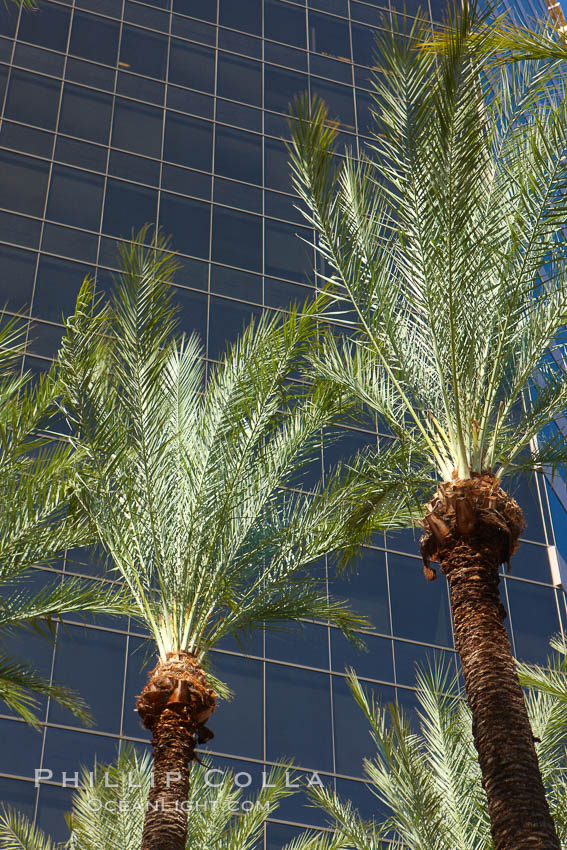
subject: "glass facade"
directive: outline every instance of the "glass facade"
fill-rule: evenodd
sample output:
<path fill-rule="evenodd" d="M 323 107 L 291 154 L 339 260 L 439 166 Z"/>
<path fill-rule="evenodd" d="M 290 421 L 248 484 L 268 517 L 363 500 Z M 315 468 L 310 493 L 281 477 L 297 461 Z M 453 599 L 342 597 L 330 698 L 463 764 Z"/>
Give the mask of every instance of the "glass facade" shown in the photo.
<path fill-rule="evenodd" d="M 294 207 L 285 150 L 287 105 L 297 92 L 317 93 L 325 100 L 347 146 L 363 145 L 369 122 L 372 33 L 387 11 L 385 2 L 354 0 L 158 0 L 144 3 L 133 0 L 42 0 L 38 13 L 0 8 L 0 78 L 2 98 L 0 145 L 0 298 L 6 310 L 29 318 L 29 351 L 25 366 L 39 372 L 47 366 L 62 334 L 61 316 L 70 311 L 84 275 L 92 274 L 103 291 L 116 264 L 115 242 L 151 220 L 171 234 L 182 263 L 175 286 L 185 330 L 200 332 L 209 360 L 215 360 L 251 315 L 303 301 L 313 286 L 312 234 Z M 232 703 L 221 705 L 212 723 L 216 736 L 209 746 L 217 767 L 231 767 L 257 785 L 264 766 L 292 756 L 308 782 L 314 773 L 370 815 L 377 805 L 361 780 L 361 759 L 373 746 L 345 683 L 345 667 L 350 666 L 388 702 L 396 699 L 411 712 L 414 705 L 414 664 L 436 651 L 454 657 L 446 582 L 424 583 L 416 535 L 409 532 L 376 536 L 346 579 L 335 582 L 334 592 L 349 596 L 356 610 L 371 617 L 376 629 L 364 654 L 353 649 L 333 627 L 307 623 L 286 633 L 257 634 L 245 648 L 229 641 L 215 653 L 218 671 L 236 693 Z M 122 739 L 148 745 L 133 706 L 147 673 L 148 649 L 143 635 L 130 623 L 100 617 L 96 623 L 69 621 L 60 628 L 55 649 L 35 636 L 19 635 L 16 641 L 21 657 L 37 662 L 45 674 L 76 688 L 91 705 L 97 724 L 88 731 L 56 704 L 43 705 L 43 731 L 37 733 L 1 709 L 0 798 L 31 814 L 57 838 L 67 834 L 62 815 L 68 808 L 72 787 L 62 787 L 62 771 L 71 775 L 83 764 L 112 759 Z M 540 662 L 546 656 L 548 637 L 567 625 L 564 591 L 554 586 L 554 537 L 544 482 L 534 480 L 518 489 L 529 523 L 512 575 L 502 579 L 513 646 L 519 658 Z M 298 794 L 286 800 L 266 828 L 265 849 L 275 850 L 305 826 L 322 825 L 321 816 Z M 371 429 L 345 430 L 343 440 L 325 447 L 305 475 L 305 488 L 333 461 L 380 437 Z M 69 552 L 59 568 L 64 572 L 92 576 L 102 571 L 84 552 Z M 37 789 L 33 782 L 36 767 L 54 772 Z M 442 5 L 429 9 L 436 18 Z"/>

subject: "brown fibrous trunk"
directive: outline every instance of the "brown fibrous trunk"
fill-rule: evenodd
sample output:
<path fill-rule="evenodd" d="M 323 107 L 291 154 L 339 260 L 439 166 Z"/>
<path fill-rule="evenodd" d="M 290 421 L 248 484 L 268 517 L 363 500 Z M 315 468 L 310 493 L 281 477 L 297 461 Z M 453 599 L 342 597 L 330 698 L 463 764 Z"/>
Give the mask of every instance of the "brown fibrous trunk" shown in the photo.
<path fill-rule="evenodd" d="M 519 505 L 501 489 L 495 476 L 488 472 L 443 483 L 428 506 L 428 512 L 422 522 L 424 530 L 421 547 L 426 579 L 436 578 L 429 560 L 438 560 L 449 584 L 456 648 L 460 657 L 468 702 L 472 713 L 474 742 L 477 750 L 486 794 L 495 850 L 560 850 L 560 844 L 548 807 L 523 694 L 516 671 L 509 640 L 503 623 L 506 613 L 499 597 L 499 566 L 508 563 L 518 547 L 518 538 L 526 525 Z"/>
<path fill-rule="evenodd" d="M 203 743 L 214 736 L 204 723 L 216 708 L 216 695 L 207 680 L 194 655 L 184 651 L 171 653 L 151 671 L 146 685 L 137 700 L 137 708 L 144 726 L 152 731 L 153 761 L 153 780 L 148 797 L 141 848 L 145 850 L 185 850 L 188 819 L 188 798 L 191 761 L 197 758 L 195 754 L 196 741 Z"/>

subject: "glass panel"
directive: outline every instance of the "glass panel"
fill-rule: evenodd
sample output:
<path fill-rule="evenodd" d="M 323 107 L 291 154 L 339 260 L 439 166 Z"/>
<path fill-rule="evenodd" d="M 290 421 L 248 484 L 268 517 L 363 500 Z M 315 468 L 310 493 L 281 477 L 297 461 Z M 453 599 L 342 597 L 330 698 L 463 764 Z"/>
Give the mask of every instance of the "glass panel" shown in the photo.
<path fill-rule="evenodd" d="M 86 275 L 93 271 L 90 267 L 64 260 L 41 255 L 38 270 L 33 306 L 33 312 L 37 317 L 50 321 L 61 322 L 63 316 L 69 316 L 74 310 L 77 295 Z"/>
<path fill-rule="evenodd" d="M 172 236 L 174 249 L 183 253 L 202 258 L 208 259 L 209 249 L 210 205 L 200 201 L 163 193 L 161 197 L 159 219 L 161 228 L 168 234 Z"/>
<path fill-rule="evenodd" d="M 374 64 L 373 54 L 375 47 L 375 38 L 374 31 L 368 27 L 353 22 L 351 25 L 352 35 L 353 61 L 360 64 L 369 66 Z"/>
<path fill-rule="evenodd" d="M 66 47 L 70 16 L 70 10 L 58 5 L 50 3 L 44 3 L 32 14 L 24 13 L 21 18 L 17 39 L 60 51 L 65 51 Z M 5 9 L 1 13 L 5 15 Z"/>
<path fill-rule="evenodd" d="M 296 663 L 306 666 L 315 667 L 325 670 L 329 670 L 329 643 L 328 628 L 322 625 L 306 622 L 288 624 L 280 630 L 272 629 L 266 629 L 266 657 L 280 661 L 284 661 Z"/>
<path fill-rule="evenodd" d="M 209 122 L 176 114 L 168 111 L 166 117 L 164 151 L 164 158 L 168 161 L 207 171 L 211 171 L 212 151 L 213 125 Z"/>
<path fill-rule="evenodd" d="M 0 206 L 6 208 L 36 216 L 42 216 L 47 183 L 48 163 L 17 154 L 6 152 L 0 152 Z"/>
<path fill-rule="evenodd" d="M 266 219 L 265 224 L 265 273 L 302 282 L 311 282 L 313 275 L 313 250 L 309 245 L 299 239 L 298 236 L 309 241 L 313 238 L 311 230 L 282 222 Z"/>
<path fill-rule="evenodd" d="M 330 82 L 325 82 L 318 79 L 312 81 L 312 93 L 317 95 L 324 101 L 328 108 L 330 120 L 339 121 L 339 129 L 353 131 L 354 133 L 354 113 L 353 90 L 350 86 L 344 86 Z"/>
<path fill-rule="evenodd" d="M 56 147 L 54 159 L 83 168 L 102 172 L 106 171 L 107 153 L 106 148 L 96 146 L 88 143 L 62 137 L 58 135 Z"/>
<path fill-rule="evenodd" d="M 134 26 L 124 25 L 122 33 L 119 66 L 135 73 L 163 80 L 165 77 L 167 57 L 167 36 L 147 32 Z"/>
<path fill-rule="evenodd" d="M 280 190 L 286 192 L 292 192 L 288 153 L 284 144 L 281 140 L 265 138 L 264 142 L 265 150 L 265 185 L 271 188 Z"/>
<path fill-rule="evenodd" d="M 215 203 L 231 206 L 240 209 L 256 213 L 262 213 L 262 190 L 241 182 L 236 182 L 216 176 L 214 179 L 214 199 Z"/>
<path fill-rule="evenodd" d="M 119 23 L 83 12 L 76 11 L 73 18 L 71 37 L 69 51 L 70 53 L 92 61 L 114 66 L 117 58 L 119 33 Z"/>
<path fill-rule="evenodd" d="M 262 41 L 258 38 L 229 30 L 219 29 L 219 47 L 220 49 L 257 59 L 262 59 Z"/>
<path fill-rule="evenodd" d="M 237 57 L 231 54 L 219 52 L 218 59 L 217 82 L 217 93 L 220 97 L 237 100 L 256 106 L 261 106 L 262 102 L 261 85 L 262 85 L 261 64 L 253 60 Z"/>
<path fill-rule="evenodd" d="M 49 158 L 52 152 L 54 135 L 45 131 L 10 122 L 11 121 L 4 120 L 1 135 L 3 147 L 14 149 L 21 153 L 25 152 L 39 156 Z"/>
<path fill-rule="evenodd" d="M 69 625 L 59 633 L 55 654 L 54 679 L 74 688 L 86 700 L 95 719 L 98 730 L 119 733 L 126 643 L 126 636 L 94 629 Z M 66 709 L 51 702 L 49 712 L 49 721 L 72 726 L 81 725 L 79 720 Z M 71 750 L 62 750 L 69 757 Z M 77 663 L 77 658 L 81 658 L 81 664 Z"/>
<path fill-rule="evenodd" d="M 213 664 L 214 673 L 234 691 L 234 697 L 230 702 L 224 701 L 207 723 L 216 736 L 207 747 L 218 752 L 261 759 L 263 755 L 263 733 L 262 710 L 263 696 L 262 673 L 262 662 L 218 652 L 214 652 L 210 657 Z"/>
<path fill-rule="evenodd" d="M 170 46 L 169 73 L 169 82 L 207 92 L 213 92 L 214 68 L 214 51 L 208 48 L 182 42 L 172 38 Z"/>
<path fill-rule="evenodd" d="M 28 69 L 44 73 L 51 76 L 63 77 L 64 59 L 63 55 L 52 52 L 46 49 L 18 43 L 14 53 L 14 65 L 22 66 Z M 3 57 L 0 52 L 0 58 L 10 61 L 10 55 Z M 0 42 L 0 50 L 2 45 Z"/>
<path fill-rule="evenodd" d="M 330 683 L 328 675 L 284 666 L 271 662 L 266 664 L 266 718 L 267 758 L 273 761 L 290 756 L 300 766 L 311 769 L 332 770 Z"/>
<path fill-rule="evenodd" d="M 387 634 L 391 633 L 385 553 L 379 550 L 371 549 L 364 547 L 351 569 L 339 578 L 333 579 L 329 584 L 329 589 L 332 596 L 348 600 L 354 612 L 369 619 L 377 633 Z"/>
<path fill-rule="evenodd" d="M 40 222 L 29 219 L 25 217 L 3 212 L 0 212 L 0 231 L 4 240 L 21 246 L 34 248 L 39 246 L 40 229 L 41 227 Z M 5 281 L 5 275 L 1 276 Z"/>
<path fill-rule="evenodd" d="M 238 0 L 238 4 L 231 0 L 220 0 L 219 5 L 219 24 L 222 26 L 245 31 L 245 32 L 258 35 L 262 35 L 262 0 Z"/>
<path fill-rule="evenodd" d="M 205 44 L 215 46 L 216 38 L 216 27 L 194 20 L 179 16 L 174 14 L 172 22 L 172 35 L 177 36 Z"/>
<path fill-rule="evenodd" d="M 531 663 L 543 664 L 550 653 L 549 642 L 550 637 L 558 633 L 560 629 L 555 593 L 554 589 L 507 578 L 506 583 L 510 608 L 509 612 L 517 657 L 521 660 Z"/>
<path fill-rule="evenodd" d="M 34 770 L 39 767 L 41 756 L 41 735 L 34 729 L 25 723 L 16 720 L 0 719 L 0 738 L 2 742 L 2 771 L 31 779 L 35 777 Z"/>
<path fill-rule="evenodd" d="M 179 307 L 180 323 L 181 330 L 188 334 L 195 332 L 199 334 L 204 350 L 206 339 L 207 317 L 207 310 L 208 298 L 206 293 L 201 292 L 197 292 L 179 287 L 175 287 L 175 301 Z M 188 279 L 187 283 L 192 286 L 192 282 Z"/>
<path fill-rule="evenodd" d="M 241 334 L 245 326 L 247 326 L 252 316 L 258 317 L 261 313 L 261 309 L 250 305 L 213 296 L 210 300 L 210 313 L 208 339 L 208 356 L 212 358 L 219 358 L 226 351 L 229 342 L 234 342 L 237 336 Z"/>
<path fill-rule="evenodd" d="M 285 43 L 300 48 L 306 48 L 306 16 L 304 10 L 282 0 L 264 0 L 264 34 L 265 38 Z"/>
<path fill-rule="evenodd" d="M 64 87 L 59 123 L 59 130 L 64 133 L 91 141 L 107 145 L 109 132 L 112 104 L 112 96 L 66 83 Z"/>
<path fill-rule="evenodd" d="M 29 307 L 32 295 L 33 285 L 37 255 L 33 252 L 5 246 L 0 246 L 0 272 L 2 279 L 2 306 L 14 311 L 23 311 Z"/>
<path fill-rule="evenodd" d="M 42 249 L 48 252 L 92 263 L 96 262 L 98 243 L 98 236 L 94 234 L 89 234 L 82 231 L 47 223 L 46 223 L 43 234 Z"/>
<path fill-rule="evenodd" d="M 113 124 L 112 145 L 121 148 L 149 156 L 159 157 L 161 152 L 163 113 L 160 109 L 148 106 L 143 106 L 120 98 L 116 98 Z"/>
<path fill-rule="evenodd" d="M 287 115 L 290 104 L 294 97 L 307 91 L 308 85 L 306 75 L 272 66 L 265 65 L 265 93 L 264 104 L 266 109 L 284 113 Z"/>
<path fill-rule="evenodd" d="M 309 44 L 310 50 L 327 55 L 344 58 L 350 61 L 350 39 L 347 21 L 316 12 L 309 11 Z"/>
<path fill-rule="evenodd" d="M 413 643 L 394 641 L 396 676 L 397 683 L 415 688 L 417 665 L 422 671 L 426 671 L 442 661 L 444 669 L 448 670 L 451 677 L 457 676 L 456 654 Z"/>
<path fill-rule="evenodd" d="M 351 691 L 344 677 L 333 676 L 333 695 L 336 768 L 338 773 L 356 777 L 363 777 L 363 758 L 372 758 L 376 751 L 376 745 L 370 735 L 369 725 L 361 710 L 355 701 Z M 394 687 L 375 685 L 366 685 L 362 683 L 366 693 L 373 692 L 382 706 L 395 702 L 395 691 Z"/>
<path fill-rule="evenodd" d="M 452 638 L 446 582 L 442 579 L 434 583 L 426 582 L 424 577 L 421 559 L 411 558 L 396 554 L 388 553 L 388 568 L 392 613 L 393 633 L 398 636 L 439 645 L 452 646 Z"/>
<path fill-rule="evenodd" d="M 262 280 L 261 276 L 247 273 L 219 266 L 213 264 L 211 268 L 211 288 L 213 292 L 235 298 L 239 298 L 258 303 L 262 303 Z"/>
<path fill-rule="evenodd" d="M 157 196 L 154 190 L 146 189 L 121 181 L 109 179 L 107 184 L 103 225 L 103 231 L 108 234 L 129 238 L 133 232 L 139 231 L 143 224 L 155 222 Z"/>
<path fill-rule="evenodd" d="M 47 217 L 63 223 L 98 231 L 100 222 L 100 218 L 104 180 L 102 176 L 91 174 L 59 165 L 55 165 L 53 169 L 47 208 Z"/>
<path fill-rule="evenodd" d="M 331 647 L 332 669 L 337 672 L 344 673 L 346 669 L 352 667 L 361 676 L 384 681 L 393 682 L 393 668 L 392 641 L 385 638 L 369 635 L 361 635 L 362 639 L 366 645 L 366 650 L 358 649 L 336 628 L 331 628 Z"/>
<path fill-rule="evenodd" d="M 120 151 L 112 150 L 110 154 L 109 169 L 109 174 L 149 185 L 155 186 L 159 185 L 160 164 L 157 160 L 153 160 Z"/>
<path fill-rule="evenodd" d="M 43 127 L 47 129 L 55 129 L 59 99 L 60 83 L 31 73 L 13 69 L 10 81 L 6 103 L 6 117 L 25 123 Z"/>
<path fill-rule="evenodd" d="M 216 12 L 216 3 L 211 3 L 211 0 L 173 0 L 173 11 L 212 22 L 216 22 L 217 15 Z"/>
<path fill-rule="evenodd" d="M 215 206 L 213 211 L 212 248 L 212 259 L 225 264 L 255 271 L 262 271 L 262 219 L 257 216 Z"/>
<path fill-rule="evenodd" d="M 0 778 L 0 799 L 20 812 L 30 819 L 34 817 L 36 790 L 32 782 L 28 782 L 5 778 Z"/>
<path fill-rule="evenodd" d="M 510 485 L 509 492 L 518 502 L 523 511 L 527 526 L 522 535 L 523 538 L 540 542 L 545 542 L 545 538 L 535 474 L 531 473 Z"/>
<path fill-rule="evenodd" d="M 258 184 L 262 184 L 262 167 L 261 136 L 219 126 L 216 130 L 215 141 L 215 172 L 234 179 Z"/>

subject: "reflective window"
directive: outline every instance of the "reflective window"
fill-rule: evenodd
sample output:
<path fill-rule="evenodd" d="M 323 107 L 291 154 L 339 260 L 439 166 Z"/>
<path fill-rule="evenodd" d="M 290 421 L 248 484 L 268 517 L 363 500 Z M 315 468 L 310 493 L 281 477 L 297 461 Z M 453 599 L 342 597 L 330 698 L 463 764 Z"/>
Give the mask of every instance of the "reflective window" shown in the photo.
<path fill-rule="evenodd" d="M 394 635 L 420 641 L 446 646 L 452 646 L 452 637 L 446 580 L 442 579 L 434 583 L 425 581 L 421 559 L 388 553 L 388 568 L 391 602 L 393 631 Z"/>
<path fill-rule="evenodd" d="M 265 138 L 264 142 L 265 170 L 265 185 L 273 189 L 277 189 L 286 192 L 292 192 L 289 158 L 285 145 L 282 141 L 275 139 Z"/>
<path fill-rule="evenodd" d="M 379 550 L 364 548 L 350 569 L 339 578 L 333 579 L 329 584 L 329 591 L 332 596 L 348 600 L 351 607 L 355 613 L 368 619 L 376 631 L 386 635 L 391 633 L 385 553 Z"/>
<path fill-rule="evenodd" d="M 163 164 L 161 186 L 164 189 L 197 197 L 201 199 L 210 201 L 211 193 L 212 179 L 210 175 L 185 168 L 178 167 L 173 165 Z"/>
<path fill-rule="evenodd" d="M 116 98 L 113 124 L 112 141 L 113 146 L 149 156 L 159 157 L 161 150 L 163 115 L 162 110 L 149 106 L 145 106 L 120 98 Z"/>
<path fill-rule="evenodd" d="M 120 53 L 119 66 L 138 74 L 159 79 L 165 79 L 167 55 L 167 36 L 148 32 L 139 28 L 125 25 L 122 32 Z"/>
<path fill-rule="evenodd" d="M 119 31 L 119 23 L 80 11 L 75 11 L 73 19 L 69 51 L 70 53 L 92 61 L 114 66 L 117 58 Z"/>
<path fill-rule="evenodd" d="M 2 306 L 15 311 L 19 311 L 29 307 L 32 295 L 33 285 L 37 255 L 33 252 L 7 246 L 0 244 L 0 273 L 2 281 Z"/>
<path fill-rule="evenodd" d="M 398 684 L 415 687 L 416 681 L 417 665 L 422 671 L 426 671 L 436 664 L 443 663 L 444 668 L 448 670 L 451 677 L 456 676 L 457 670 L 455 653 L 403 641 L 394 640 L 394 645 L 396 672 L 396 680 Z"/>
<path fill-rule="evenodd" d="M 56 124 L 60 87 L 59 82 L 27 72 L 13 69 L 10 81 L 6 103 L 6 117 L 29 124 L 35 125 L 49 129 L 54 129 Z"/>
<path fill-rule="evenodd" d="M 70 811 L 72 802 L 72 789 L 68 787 L 55 786 L 44 784 L 40 786 L 37 813 L 37 824 L 55 841 L 62 842 L 69 838 L 69 830 L 65 820 L 65 815 Z M 58 743 L 72 746 L 72 736 L 78 737 L 78 733 L 68 733 L 58 737 Z M 82 762 L 86 764 L 92 763 L 92 759 Z M 61 772 L 59 772 L 59 782 L 61 782 Z M 81 734 L 81 738 L 90 737 Z M 89 742 L 84 742 L 93 744 L 95 739 Z"/>
<path fill-rule="evenodd" d="M 262 59 L 262 41 L 258 38 L 246 35 L 242 33 L 229 30 L 219 29 L 219 48 L 230 52 L 237 53 L 257 59 Z"/>
<path fill-rule="evenodd" d="M 363 777 L 363 758 L 373 758 L 376 751 L 376 745 L 370 734 L 369 724 L 355 700 L 345 678 L 333 675 L 333 697 L 336 769 L 338 773 L 359 777 Z M 366 693 L 373 692 L 383 707 L 395 701 L 395 688 L 384 685 L 362 683 Z"/>
<path fill-rule="evenodd" d="M 212 151 L 213 124 L 209 122 L 176 114 L 168 111 L 166 115 L 164 150 L 164 159 L 179 164 L 206 171 L 211 171 Z"/>
<path fill-rule="evenodd" d="M 317 12 L 309 11 L 309 46 L 312 51 L 350 60 L 350 39 L 347 21 Z"/>
<path fill-rule="evenodd" d="M 267 109 L 287 114 L 291 103 L 295 96 L 302 94 L 308 90 L 307 76 L 299 73 L 272 66 L 265 65 L 265 93 L 264 104 Z"/>
<path fill-rule="evenodd" d="M 363 641 L 366 646 L 366 650 L 357 648 L 336 628 L 331 628 L 331 647 L 332 669 L 336 672 L 344 673 L 347 668 L 354 668 L 358 675 L 387 682 L 393 682 L 393 666 L 392 643 L 389 639 L 365 634 L 361 636 Z M 354 609 L 356 603 L 350 601 Z"/>
<path fill-rule="evenodd" d="M 36 216 L 42 216 L 49 168 L 48 163 L 10 152 L 0 152 L 0 206 L 6 208 Z"/>
<path fill-rule="evenodd" d="M 155 191 L 117 180 L 109 179 L 107 184 L 103 223 L 103 231 L 111 235 L 129 238 L 133 232 L 137 232 L 143 224 L 155 222 L 157 197 Z"/>
<path fill-rule="evenodd" d="M 301 767 L 325 770 L 332 770 L 331 713 L 329 679 L 327 674 L 293 668 L 269 662 L 266 666 L 266 723 L 267 759 L 293 758 L 296 764 Z"/>
<path fill-rule="evenodd" d="M 34 315 L 50 321 L 61 322 L 64 316 L 69 316 L 74 310 L 77 295 L 86 275 L 93 271 L 90 267 L 77 263 L 44 255 L 41 254 L 39 264 L 32 311 Z"/>
<path fill-rule="evenodd" d="M 0 232 L 5 241 L 26 247 L 37 247 L 39 243 L 40 230 L 41 226 L 39 222 L 29 219 L 25 217 L 4 212 L 0 212 Z"/>
<path fill-rule="evenodd" d="M 106 148 L 83 142 L 58 136 L 56 146 L 54 157 L 57 160 L 74 165 L 78 167 L 103 172 L 106 170 L 107 154 Z"/>
<path fill-rule="evenodd" d="M 510 493 L 518 502 L 523 511 L 527 526 L 522 535 L 523 538 L 540 542 L 545 542 L 545 534 L 542 521 L 538 491 L 534 473 L 521 478 L 510 487 Z"/>
<path fill-rule="evenodd" d="M 353 61 L 360 64 L 369 66 L 373 64 L 373 55 L 375 47 L 375 38 L 373 30 L 364 26 L 353 22 L 351 26 L 352 30 Z"/>
<path fill-rule="evenodd" d="M 16 5 L 10 7 L 6 6 L 2 8 L 0 15 L 0 34 L 9 37 L 13 37 L 15 32 L 18 20 L 18 9 Z"/>
<path fill-rule="evenodd" d="M 21 812 L 27 817 L 32 819 L 34 815 L 35 807 L 36 790 L 32 782 L 20 781 L 14 779 L 0 778 L 0 798 L 7 804 Z M 65 837 L 68 838 L 68 831 Z"/>
<path fill-rule="evenodd" d="M 354 113 L 353 90 L 350 86 L 345 86 L 317 79 L 312 81 L 312 93 L 317 95 L 324 101 L 328 108 L 330 119 L 338 121 L 340 125 L 340 129 L 354 131 Z"/>
<path fill-rule="evenodd" d="M 245 32 L 258 35 L 262 35 L 262 0 L 238 0 L 238 4 L 231 0 L 220 0 L 219 5 L 219 24 L 222 26 L 245 31 Z"/>
<path fill-rule="evenodd" d="M 99 226 L 104 180 L 102 176 L 91 174 L 59 165 L 55 165 L 53 169 L 47 208 L 47 217 L 54 220 L 68 224 L 93 230 L 98 230 Z"/>
<path fill-rule="evenodd" d="M 213 92 L 214 68 L 214 51 L 208 48 L 182 42 L 177 39 L 171 39 L 169 66 L 169 81 L 175 84 L 208 92 Z"/>
<path fill-rule="evenodd" d="M 305 622 L 300 623 L 291 623 L 280 630 L 266 630 L 266 656 L 274 660 L 291 662 L 307 666 L 320 668 L 324 670 L 329 669 L 329 643 L 328 628 L 322 625 Z"/>
<path fill-rule="evenodd" d="M 265 273 L 302 282 L 308 282 L 313 276 L 313 251 L 310 246 L 299 240 L 297 236 L 312 241 L 312 232 L 306 228 L 303 228 L 283 222 L 265 219 Z"/>
<path fill-rule="evenodd" d="M 560 630 L 554 589 L 512 579 L 505 579 L 509 602 L 509 615 L 514 637 L 514 642 L 517 656 L 520 660 L 532 663 L 543 664 L 550 653 L 549 639 Z"/>
<path fill-rule="evenodd" d="M 2 742 L 2 756 L 3 772 L 12 773 L 24 777 L 33 778 L 35 768 L 40 764 L 41 754 L 41 735 L 26 723 L 16 720 L 0 719 L 0 738 Z"/>
<path fill-rule="evenodd" d="M 173 0 L 173 11 L 212 22 L 216 22 L 216 4 L 209 1 L 211 0 Z"/>
<path fill-rule="evenodd" d="M 124 662 L 126 646 L 126 637 L 115 633 L 69 625 L 65 630 L 60 631 L 55 652 L 54 679 L 74 688 L 86 700 L 95 719 L 98 730 L 118 733 L 120 726 L 120 716 L 116 709 L 122 700 Z M 80 725 L 80 721 L 66 709 L 52 702 L 50 706 L 49 717 L 50 721 L 72 726 Z M 66 753 L 67 760 L 73 751 L 65 747 L 61 752 Z M 77 658 L 81 658 L 81 663 L 77 665 Z"/>
<path fill-rule="evenodd" d="M 179 16 L 174 14 L 172 22 L 172 35 L 177 36 L 205 44 L 215 46 L 216 40 L 216 27 L 210 25 L 199 21 Z"/>
<path fill-rule="evenodd" d="M 262 303 L 262 279 L 259 275 L 251 274 L 233 269 L 228 269 L 224 267 L 213 264 L 211 267 L 211 288 L 213 292 L 235 298 L 239 298 L 258 303 Z"/>
<path fill-rule="evenodd" d="M 261 106 L 262 99 L 261 90 L 262 79 L 261 72 L 262 65 L 255 61 L 219 52 L 217 76 L 217 93 L 220 97 L 237 100 L 257 106 Z"/>
<path fill-rule="evenodd" d="M 52 133 L 4 120 L 1 135 L 2 142 L 4 147 L 9 148 L 43 157 L 50 157 L 53 147 L 53 141 L 54 137 Z"/>
<path fill-rule="evenodd" d="M 309 0 L 308 6 L 312 9 L 317 9 L 326 12 L 343 16 L 348 18 L 348 13 L 347 0 Z"/>
<path fill-rule="evenodd" d="M 215 734 L 215 738 L 209 743 L 208 748 L 229 754 L 246 756 L 261 759 L 263 755 L 263 730 L 262 713 L 263 697 L 262 674 L 262 662 L 217 652 L 211 654 L 211 660 L 215 674 L 233 690 L 234 696 L 230 702 L 224 700 L 207 723 Z M 235 735 L 236 728 L 240 731 Z"/>
<path fill-rule="evenodd" d="M 199 335 L 204 349 L 206 339 L 207 317 L 207 295 L 202 292 L 197 292 L 179 287 L 175 287 L 175 303 L 178 305 L 182 331 L 187 334 L 195 332 Z M 191 278 L 186 280 L 187 285 L 196 285 Z"/>
<path fill-rule="evenodd" d="M 256 271 L 261 271 L 262 254 L 262 218 L 246 213 L 215 206 L 213 212 L 213 220 L 212 259 L 222 263 Z"/>
<path fill-rule="evenodd" d="M 210 205 L 203 202 L 162 192 L 160 204 L 159 223 L 164 232 L 171 235 L 174 249 L 180 252 L 207 259 L 209 254 Z"/>
<path fill-rule="evenodd" d="M 258 317 L 261 312 L 261 308 L 213 296 L 210 300 L 210 310 L 208 340 L 208 356 L 217 359 L 225 353 L 229 342 L 234 342 L 238 336 L 249 323 L 252 316 Z"/>
<path fill-rule="evenodd" d="M 120 151 L 112 150 L 110 154 L 108 172 L 112 175 L 154 186 L 159 185 L 160 163 L 149 159 Z"/>
<path fill-rule="evenodd" d="M 264 32 L 265 38 L 285 43 L 300 48 L 306 48 L 306 16 L 304 10 L 283 0 L 264 0 Z"/>
<path fill-rule="evenodd" d="M 45 47 L 60 51 L 65 51 L 67 42 L 70 16 L 70 10 L 64 7 L 50 3 L 44 3 L 35 11 L 31 14 L 22 14 L 18 34 L 18 39 Z M 1 14 L 6 14 L 4 9 Z"/>
<path fill-rule="evenodd" d="M 215 172 L 224 176 L 257 184 L 262 184 L 262 163 L 261 136 L 220 126 L 216 128 L 215 141 Z"/>
<path fill-rule="evenodd" d="M 92 263 L 96 262 L 98 242 L 98 236 L 81 231 L 53 224 L 45 223 L 42 244 L 42 248 L 48 252 Z"/>
<path fill-rule="evenodd" d="M 112 96 L 102 93 L 96 92 L 68 83 L 64 85 L 59 124 L 60 131 L 77 137 L 104 144 L 108 143 L 112 103 Z"/>

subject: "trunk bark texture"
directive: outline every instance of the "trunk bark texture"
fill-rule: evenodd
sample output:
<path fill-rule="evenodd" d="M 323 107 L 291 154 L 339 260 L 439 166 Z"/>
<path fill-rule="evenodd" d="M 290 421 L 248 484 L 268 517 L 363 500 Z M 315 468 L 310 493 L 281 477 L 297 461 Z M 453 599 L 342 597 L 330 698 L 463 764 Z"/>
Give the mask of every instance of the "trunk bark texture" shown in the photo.
<path fill-rule="evenodd" d="M 449 584 L 455 634 L 455 645 L 460 657 L 467 696 L 473 719 L 473 733 L 486 794 L 495 850 L 560 850 L 560 844 L 548 806 L 522 690 L 518 678 L 507 633 L 503 623 L 506 613 L 499 597 L 499 565 L 510 560 L 518 545 L 518 538 L 525 525 L 521 509 L 499 486 L 497 479 L 488 473 L 470 479 L 448 482 L 442 485 L 428 507 L 429 512 L 423 521 L 422 552 L 426 577 L 430 580 L 436 576 L 429 564 L 430 557 L 439 562 Z"/>
<path fill-rule="evenodd" d="M 194 657 L 186 652 L 169 653 L 166 662 L 160 661 L 149 676 L 148 682 L 137 701 L 137 707 L 144 726 L 152 731 L 153 759 L 154 763 L 153 782 L 148 796 L 141 850 L 185 850 L 188 821 L 187 803 L 190 777 L 190 763 L 195 757 L 196 737 L 200 744 L 211 739 L 213 734 L 203 724 L 216 708 L 216 695 L 206 682 L 205 676 Z"/>

